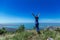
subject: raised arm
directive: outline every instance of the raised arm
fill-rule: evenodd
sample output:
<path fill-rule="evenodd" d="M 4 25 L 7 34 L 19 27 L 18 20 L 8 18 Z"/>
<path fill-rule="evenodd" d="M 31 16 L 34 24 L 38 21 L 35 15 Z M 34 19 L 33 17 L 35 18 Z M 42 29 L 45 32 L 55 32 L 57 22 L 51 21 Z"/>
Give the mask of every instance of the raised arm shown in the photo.
<path fill-rule="evenodd" d="M 31 14 L 35 17 L 34 13 Z"/>

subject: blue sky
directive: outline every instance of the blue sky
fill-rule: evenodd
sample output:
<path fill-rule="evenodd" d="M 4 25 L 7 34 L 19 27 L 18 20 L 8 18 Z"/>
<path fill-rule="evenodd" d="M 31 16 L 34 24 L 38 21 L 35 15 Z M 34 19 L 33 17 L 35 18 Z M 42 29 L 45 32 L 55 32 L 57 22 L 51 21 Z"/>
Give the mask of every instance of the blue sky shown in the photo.
<path fill-rule="evenodd" d="M 0 0 L 0 23 L 20 23 L 24 22 L 22 23 L 26 22 L 24 23 L 29 22 L 34 22 L 34 19 L 32 15 L 32 11 L 36 16 L 37 13 L 41 13 L 40 14 L 39 18 L 40 16 L 39 22 L 45 22 L 45 23 L 49 22 L 50 23 L 51 22 L 56 23 L 54 22 L 60 23 L 60 1 L 58 0 Z"/>

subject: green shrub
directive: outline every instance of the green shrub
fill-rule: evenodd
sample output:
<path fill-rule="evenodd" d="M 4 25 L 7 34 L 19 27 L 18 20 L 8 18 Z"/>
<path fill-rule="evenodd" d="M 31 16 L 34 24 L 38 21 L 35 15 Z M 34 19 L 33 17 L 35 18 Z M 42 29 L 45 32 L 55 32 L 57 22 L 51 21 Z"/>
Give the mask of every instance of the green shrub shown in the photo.
<path fill-rule="evenodd" d="M 21 25 L 17 30 L 17 32 L 23 32 L 25 29 L 24 25 Z"/>
<path fill-rule="evenodd" d="M 3 29 L 0 29 L 0 34 L 5 34 L 7 32 L 5 28 L 1 28 Z"/>
<path fill-rule="evenodd" d="M 55 31 L 60 32 L 60 28 L 56 28 Z"/>

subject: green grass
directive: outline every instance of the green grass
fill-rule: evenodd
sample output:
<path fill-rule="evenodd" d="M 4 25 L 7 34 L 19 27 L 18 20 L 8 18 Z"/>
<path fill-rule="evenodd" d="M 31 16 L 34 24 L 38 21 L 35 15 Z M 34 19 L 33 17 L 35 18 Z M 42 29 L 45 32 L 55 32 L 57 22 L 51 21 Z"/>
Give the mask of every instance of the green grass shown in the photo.
<path fill-rule="evenodd" d="M 53 30 L 54 31 L 51 31 L 47 30 L 49 31 L 45 30 L 46 31 L 42 30 L 40 32 L 42 33 L 40 35 L 35 32 L 37 31 L 33 30 L 28 31 L 18 32 L 14 33 L 15 35 L 11 37 L 6 37 L 2 40 L 45 40 L 49 37 L 51 37 L 55 40 L 60 40 L 60 33 Z M 9 33 L 9 35 L 10 35 L 10 34 Z M 11 35 L 12 35 L 12 34 L 11 33 Z"/>
<path fill-rule="evenodd" d="M 22 25 L 19 27 L 20 28 L 15 31 L 17 32 L 8 32 L 0 30 L 2 34 L 3 32 L 4 34 L 0 36 L 0 40 L 47 40 L 48 37 L 51 37 L 55 40 L 60 40 L 60 29 L 58 28 L 55 30 L 50 30 L 48 29 L 44 30 L 40 30 L 41 34 L 37 34 L 36 30 L 35 29 L 31 30 L 25 30 L 25 29 L 24 25 Z M 3 30 L 5 30 L 4 27 Z"/>

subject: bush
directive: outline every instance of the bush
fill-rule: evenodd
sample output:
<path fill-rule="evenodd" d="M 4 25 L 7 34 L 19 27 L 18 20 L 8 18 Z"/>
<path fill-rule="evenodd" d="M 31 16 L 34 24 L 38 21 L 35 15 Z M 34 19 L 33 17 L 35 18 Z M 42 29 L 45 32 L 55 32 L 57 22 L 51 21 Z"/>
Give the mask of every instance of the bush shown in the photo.
<path fill-rule="evenodd" d="M 0 29 L 0 34 L 5 34 L 7 32 L 5 28 L 1 28 L 3 29 Z"/>
<path fill-rule="evenodd" d="M 3 30 L 0 29 L 0 34 L 3 34 Z"/>
<path fill-rule="evenodd" d="M 21 25 L 17 30 L 17 32 L 23 32 L 25 29 L 24 25 Z"/>
<path fill-rule="evenodd" d="M 60 28 L 58 28 L 54 31 L 60 32 Z"/>

